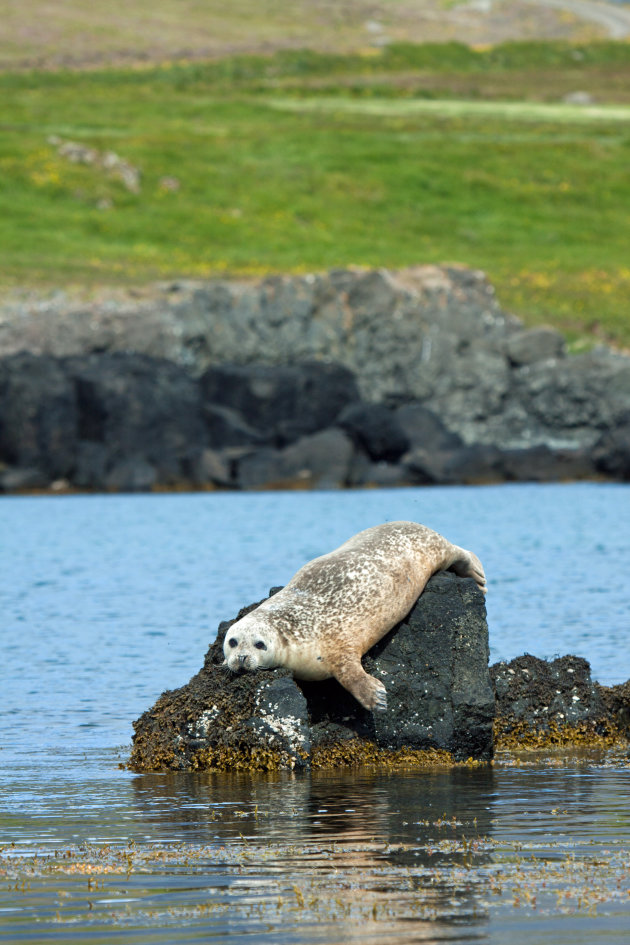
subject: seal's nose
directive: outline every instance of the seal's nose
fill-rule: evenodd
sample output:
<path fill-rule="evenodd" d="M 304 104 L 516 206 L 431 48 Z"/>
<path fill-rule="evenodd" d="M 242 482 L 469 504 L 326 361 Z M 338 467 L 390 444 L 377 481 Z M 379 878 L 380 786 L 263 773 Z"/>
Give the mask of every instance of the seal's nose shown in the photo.
<path fill-rule="evenodd" d="M 239 667 L 244 667 L 245 663 L 247 659 L 247 655 L 239 655 L 238 659 Z"/>

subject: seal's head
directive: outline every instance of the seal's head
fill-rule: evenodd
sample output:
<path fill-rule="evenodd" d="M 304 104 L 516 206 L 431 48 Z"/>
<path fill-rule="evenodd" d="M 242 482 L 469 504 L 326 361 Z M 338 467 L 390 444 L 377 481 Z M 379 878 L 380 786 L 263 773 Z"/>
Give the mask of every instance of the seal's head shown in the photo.
<path fill-rule="evenodd" d="M 249 671 L 277 666 L 274 640 L 276 636 L 272 627 L 267 627 L 264 618 L 260 615 L 256 616 L 252 612 L 234 623 L 229 629 L 226 635 L 223 646 L 225 659 L 228 668 L 235 672 Z"/>

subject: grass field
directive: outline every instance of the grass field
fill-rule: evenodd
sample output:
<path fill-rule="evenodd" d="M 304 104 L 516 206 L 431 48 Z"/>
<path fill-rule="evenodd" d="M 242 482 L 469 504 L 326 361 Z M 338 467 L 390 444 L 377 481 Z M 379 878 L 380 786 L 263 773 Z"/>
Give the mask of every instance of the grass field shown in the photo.
<path fill-rule="evenodd" d="M 4 286 L 133 283 L 174 277 L 317 270 L 350 264 L 397 267 L 424 262 L 457 262 L 484 269 L 496 286 L 502 303 L 532 323 L 549 320 L 577 339 L 589 334 L 630 346 L 630 93 L 630 45 L 605 43 L 580 47 L 526 42 L 478 52 L 459 46 L 433 47 L 391 46 L 381 54 L 343 56 L 293 53 L 128 70 L 9 73 L 0 76 L 0 248 Z M 130 190 L 104 155 L 111 150 L 141 172 L 139 191 Z M 58 151 L 67 140 L 91 149 L 91 163 L 74 163 Z M 597 97 L 592 107 L 566 105 L 561 96 L 584 88 Z"/>

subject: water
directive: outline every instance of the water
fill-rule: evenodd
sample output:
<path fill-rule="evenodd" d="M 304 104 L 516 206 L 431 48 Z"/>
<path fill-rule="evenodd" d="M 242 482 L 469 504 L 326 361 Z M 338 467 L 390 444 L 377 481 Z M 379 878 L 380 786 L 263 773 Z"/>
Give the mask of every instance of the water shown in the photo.
<path fill-rule="evenodd" d="M 186 941 L 204 938 L 274 942 L 416 942 L 421 940 L 590 942 L 595 934 L 625 943 L 630 929 L 630 769 L 625 759 L 570 758 L 526 765 L 397 775 L 353 772 L 249 778 L 212 775 L 134 775 L 117 767 L 127 754 L 132 722 L 165 689 L 182 685 L 197 670 L 219 622 L 289 578 L 302 563 L 373 523 L 402 518 L 424 522 L 480 555 L 489 577 L 488 610 L 493 660 L 528 652 L 547 657 L 570 652 L 590 658 L 594 676 L 607 685 L 630 678 L 628 596 L 624 565 L 630 558 L 630 489 L 623 485 L 577 484 L 389 490 L 366 492 L 4 498 L 0 501 L 1 730 L 0 843 L 9 844 L 0 855 L 0 941 Z"/>

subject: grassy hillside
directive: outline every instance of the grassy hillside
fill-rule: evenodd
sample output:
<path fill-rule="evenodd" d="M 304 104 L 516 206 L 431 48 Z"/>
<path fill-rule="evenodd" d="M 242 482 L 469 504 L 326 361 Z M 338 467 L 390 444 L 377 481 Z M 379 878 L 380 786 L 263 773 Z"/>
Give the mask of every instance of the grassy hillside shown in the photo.
<path fill-rule="evenodd" d="M 3 74 L 0 78 L 3 133 L 0 137 L 0 247 L 4 285 L 133 282 L 172 277 L 315 270 L 349 264 L 388 266 L 453 261 L 485 269 L 496 284 L 502 303 L 530 321 L 549 320 L 575 336 L 591 331 L 629 346 L 630 234 L 630 45 L 606 43 L 579 48 L 553 44 L 516 44 L 478 52 L 459 46 L 434 47 L 392 46 L 380 54 L 344 56 L 295 53 L 123 71 Z M 112 151 L 140 172 L 139 189 L 124 184 L 124 167 L 105 155 Z M 565 104 L 562 96 L 586 88 L 598 101 L 593 107 Z M 66 142 L 80 144 L 86 150 L 63 156 Z"/>
<path fill-rule="evenodd" d="M 301 48 L 344 52 L 380 47 L 389 41 L 430 42 L 460 41 L 471 44 L 495 44 L 509 40 L 562 39 L 581 42 L 610 36 L 604 26 L 568 10 L 534 7 L 525 0 L 506 0 L 472 8 L 466 0 L 321 0 L 135 0 L 110 0 L 106 3 L 87 3 L 81 0 L 0 0 L 0 68 L 39 67 L 51 68 L 155 62 L 229 55 L 238 52 L 264 52 Z"/>

